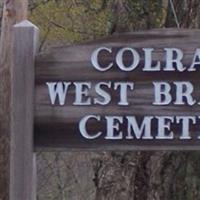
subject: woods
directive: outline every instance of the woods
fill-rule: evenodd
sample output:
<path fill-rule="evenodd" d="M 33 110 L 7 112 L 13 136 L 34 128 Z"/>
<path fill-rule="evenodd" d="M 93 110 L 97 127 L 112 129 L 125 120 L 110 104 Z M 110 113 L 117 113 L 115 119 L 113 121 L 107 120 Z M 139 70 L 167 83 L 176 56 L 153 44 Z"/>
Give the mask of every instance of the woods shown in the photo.
<path fill-rule="evenodd" d="M 103 200 L 101 199 L 112 200 L 130 199 L 139 200 L 156 200 L 199 199 L 200 177 L 199 168 L 200 164 L 199 160 L 200 156 L 198 152 L 156 151 L 147 151 L 143 152 L 137 151 L 122 152 L 37 152 L 37 159 L 38 176 L 37 195 L 38 200 L 68 199 L 73 200 Z M 126 1 L 122 0 L 86 1 L 78 0 L 70 1 L 66 0 L 54 1 L 30 1 L 29 3 L 23 0 L 4 1 L 4 11 L 2 16 L 0 54 L 0 136 L 0 199 L 5 200 L 9 199 L 8 191 L 9 179 L 9 170 L 10 128 L 10 59 L 11 29 L 12 25 L 26 18 L 28 13 L 29 19 L 40 28 L 41 32 L 40 51 L 45 51 L 56 45 L 66 45 L 78 43 L 96 39 L 106 36 L 121 32 L 130 32 L 154 28 L 177 27 L 172 9 L 168 1 L 136 1 L 130 0 Z M 199 28 L 200 14 L 199 12 L 200 4 L 198 0 L 183 0 L 185 1 L 174 0 L 174 6 L 179 22 L 181 28 Z"/>

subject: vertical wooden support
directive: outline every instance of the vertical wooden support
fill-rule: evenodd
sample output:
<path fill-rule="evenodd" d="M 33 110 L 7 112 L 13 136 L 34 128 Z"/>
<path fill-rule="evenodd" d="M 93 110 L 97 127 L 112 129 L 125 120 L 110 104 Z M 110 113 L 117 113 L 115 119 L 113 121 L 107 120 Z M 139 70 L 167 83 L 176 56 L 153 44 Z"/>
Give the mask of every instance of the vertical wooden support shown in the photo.
<path fill-rule="evenodd" d="M 35 200 L 35 180 L 36 176 L 35 171 L 35 156 L 33 152 L 33 122 L 34 100 L 34 62 L 37 46 L 38 28 L 28 21 L 26 20 L 18 24 L 14 25 L 13 30 L 12 50 L 11 79 L 11 133 L 10 166 L 10 200 Z"/>

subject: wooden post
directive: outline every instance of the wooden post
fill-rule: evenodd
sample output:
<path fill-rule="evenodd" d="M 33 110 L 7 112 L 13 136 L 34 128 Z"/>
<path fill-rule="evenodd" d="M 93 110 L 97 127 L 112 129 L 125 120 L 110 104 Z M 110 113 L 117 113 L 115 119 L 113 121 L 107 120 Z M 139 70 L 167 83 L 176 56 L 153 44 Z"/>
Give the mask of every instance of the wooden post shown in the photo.
<path fill-rule="evenodd" d="M 11 83 L 11 136 L 10 159 L 10 200 L 32 200 L 36 199 L 35 192 L 35 180 L 36 176 L 35 171 L 35 156 L 33 152 L 33 129 L 34 95 L 34 62 L 36 51 L 37 45 L 38 32 L 38 28 L 28 21 L 26 19 L 20 23 L 14 25 L 13 30 L 12 46 Z"/>

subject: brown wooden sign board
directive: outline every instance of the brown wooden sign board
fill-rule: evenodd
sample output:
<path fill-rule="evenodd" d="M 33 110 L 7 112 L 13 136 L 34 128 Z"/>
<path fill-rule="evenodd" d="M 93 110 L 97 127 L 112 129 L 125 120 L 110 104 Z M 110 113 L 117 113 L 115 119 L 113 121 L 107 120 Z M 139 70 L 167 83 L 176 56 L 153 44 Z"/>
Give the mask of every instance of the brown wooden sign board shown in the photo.
<path fill-rule="evenodd" d="M 54 48 L 47 53 L 43 53 L 37 56 L 36 60 L 35 89 L 34 144 L 36 150 L 41 148 L 49 150 L 54 149 L 63 149 L 138 150 L 168 149 L 185 150 L 200 149 L 200 30 L 159 29 L 150 31 L 115 35 L 107 38 L 75 46 Z"/>

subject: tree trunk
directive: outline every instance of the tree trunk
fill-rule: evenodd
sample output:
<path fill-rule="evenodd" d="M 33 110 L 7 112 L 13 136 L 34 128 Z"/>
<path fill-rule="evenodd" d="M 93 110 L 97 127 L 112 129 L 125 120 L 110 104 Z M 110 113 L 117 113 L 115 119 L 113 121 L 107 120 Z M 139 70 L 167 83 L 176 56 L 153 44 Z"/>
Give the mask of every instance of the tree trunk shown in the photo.
<path fill-rule="evenodd" d="M 118 152 L 108 153 L 103 158 L 100 165 L 98 161 L 94 163 L 96 193 L 96 200 L 119 200 L 123 199 L 144 200 L 162 200 L 193 199 L 199 199 L 198 187 L 195 181 L 199 181 L 199 177 L 193 178 L 192 181 L 189 173 L 188 175 L 188 170 L 192 171 L 194 177 L 198 175 L 194 171 L 197 167 L 197 165 L 193 159 L 194 154 L 183 152 L 162 151 L 156 152 L 134 152 L 120 153 Z M 185 7 L 182 1 L 176 0 L 174 2 L 176 11 L 179 18 L 181 27 L 188 28 L 193 27 L 197 28 L 196 23 L 197 11 L 199 7 L 199 1 L 197 7 L 197 0 L 185 1 Z M 169 27 L 177 26 L 175 25 L 173 13 L 171 13 L 171 6 L 168 7 L 168 1 L 163 1 L 163 6 L 165 9 L 161 23 Z M 153 28 L 151 12 L 148 11 L 149 6 L 147 6 L 145 16 L 145 24 L 143 25 L 143 29 L 149 28 Z M 120 16 L 127 10 L 123 6 L 122 1 L 117 0 L 118 6 L 115 5 L 115 15 Z M 115 31 L 117 32 L 125 30 L 130 30 L 130 26 L 125 26 L 126 24 L 120 24 L 119 20 L 115 26 Z M 190 180 L 194 186 L 193 188 L 187 184 L 186 179 Z M 198 154 L 195 155 L 199 158 Z M 166 16 L 167 12 L 169 16 Z M 190 196 L 190 198 L 186 197 Z"/>
<path fill-rule="evenodd" d="M 11 39 L 11 29 L 14 24 L 26 18 L 27 14 L 27 0 L 8 0 L 4 1 L 3 16 L 1 28 L 0 53 L 0 110 L 0 200 L 9 200 L 9 175 L 10 143 L 10 71 Z"/>

